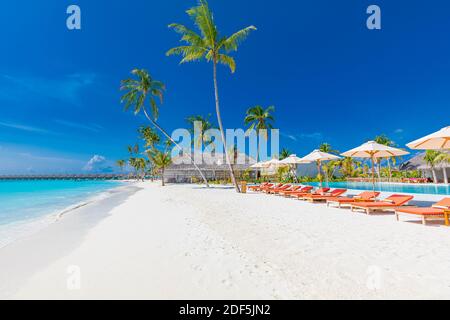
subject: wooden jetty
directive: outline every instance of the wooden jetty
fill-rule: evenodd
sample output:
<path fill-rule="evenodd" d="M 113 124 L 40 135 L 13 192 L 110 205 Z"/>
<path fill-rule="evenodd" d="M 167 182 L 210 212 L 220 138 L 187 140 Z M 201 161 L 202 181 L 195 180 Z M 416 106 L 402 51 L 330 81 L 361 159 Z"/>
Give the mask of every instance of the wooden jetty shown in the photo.
<path fill-rule="evenodd" d="M 125 174 L 53 174 L 51 175 L 0 175 L 0 180 L 42 180 L 77 180 L 123 180 L 132 179 L 131 175 Z"/>

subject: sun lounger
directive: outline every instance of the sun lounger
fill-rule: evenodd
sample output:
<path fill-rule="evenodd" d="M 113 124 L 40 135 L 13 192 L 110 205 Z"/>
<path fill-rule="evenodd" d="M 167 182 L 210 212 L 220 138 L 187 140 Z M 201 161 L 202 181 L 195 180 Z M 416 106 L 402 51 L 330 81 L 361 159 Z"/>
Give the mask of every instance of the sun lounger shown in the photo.
<path fill-rule="evenodd" d="M 301 187 L 297 190 L 284 190 L 279 192 L 280 195 L 288 196 L 292 194 L 299 193 L 307 193 L 309 192 L 314 188 L 310 186 L 303 187 L 299 186 Z"/>
<path fill-rule="evenodd" d="M 256 186 L 249 186 L 248 188 L 253 191 L 259 191 L 261 188 L 266 187 L 270 185 L 271 186 L 273 186 L 273 184 L 266 182 L 265 182 L 261 184 Z"/>
<path fill-rule="evenodd" d="M 347 192 L 347 189 L 335 189 L 332 191 L 322 195 L 312 194 L 304 195 L 301 199 L 313 202 L 317 201 L 318 202 L 323 201 L 327 201 L 327 199 L 331 198 L 335 198 Z"/>
<path fill-rule="evenodd" d="M 399 208 L 395 211 L 396 215 L 397 221 L 400 221 L 399 216 L 401 215 L 410 216 L 408 217 L 416 216 L 421 218 L 424 225 L 426 224 L 427 220 L 440 220 L 445 219 L 445 225 L 448 226 L 450 225 L 449 221 L 450 211 L 450 198 L 445 198 L 431 207 L 423 208 L 417 208 L 419 207 L 411 208 Z"/>
<path fill-rule="evenodd" d="M 301 189 L 303 187 L 301 186 L 296 186 L 294 185 L 290 187 L 290 188 L 282 190 L 283 189 L 276 190 L 271 193 L 277 194 L 281 194 L 282 192 L 297 191 Z"/>
<path fill-rule="evenodd" d="M 359 194 L 351 198 L 349 197 L 342 197 L 328 198 L 327 201 L 327 206 L 334 205 L 340 208 L 344 206 L 349 206 L 354 203 L 357 202 L 357 203 L 364 202 L 374 202 L 377 196 L 378 197 L 380 193 L 381 192 L 370 192 L 366 191 Z"/>
<path fill-rule="evenodd" d="M 280 183 L 279 184 L 270 186 L 268 187 L 262 187 L 260 190 L 260 191 L 265 192 L 269 191 L 267 190 L 272 190 L 280 188 L 285 184 Z"/>
<path fill-rule="evenodd" d="M 269 194 L 270 194 L 274 193 L 278 191 L 288 190 L 293 186 L 290 184 L 286 184 L 278 188 L 269 189 L 268 188 L 265 192 Z"/>
<path fill-rule="evenodd" d="M 407 204 L 411 200 L 415 197 L 407 195 L 394 194 L 385 199 L 381 201 L 368 202 L 362 203 L 355 203 L 351 204 L 351 210 L 353 211 L 358 210 L 362 210 L 366 212 L 366 214 L 370 214 L 371 212 L 379 210 L 380 211 L 391 210 L 395 210 L 402 206 Z"/>
<path fill-rule="evenodd" d="M 301 199 L 303 197 L 307 195 L 313 194 L 318 195 L 323 195 L 331 189 L 329 188 L 320 188 L 313 192 L 314 193 L 306 192 L 307 193 L 297 192 L 289 195 L 292 197 Z"/>

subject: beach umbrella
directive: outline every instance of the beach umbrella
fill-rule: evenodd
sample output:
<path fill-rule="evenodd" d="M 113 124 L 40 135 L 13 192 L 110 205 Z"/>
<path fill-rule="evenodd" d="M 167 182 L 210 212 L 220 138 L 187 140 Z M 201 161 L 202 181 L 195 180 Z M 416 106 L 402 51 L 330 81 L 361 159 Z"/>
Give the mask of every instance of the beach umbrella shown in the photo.
<path fill-rule="evenodd" d="M 320 181 L 320 186 L 322 187 L 321 165 L 321 163 L 325 161 L 336 160 L 341 159 L 340 157 L 329 153 L 323 152 L 317 149 L 312 152 L 301 159 L 301 163 L 309 163 L 316 162 L 318 170 Z"/>
<path fill-rule="evenodd" d="M 251 166 L 250 167 L 250 168 L 259 169 L 264 168 L 264 162 L 258 162 L 256 163 Z"/>
<path fill-rule="evenodd" d="M 367 158 L 371 159 L 372 165 L 372 176 L 373 190 L 375 190 L 375 159 L 380 158 L 387 158 L 401 156 L 409 154 L 410 153 L 400 149 L 380 144 L 374 141 L 370 141 L 358 147 L 343 153 L 341 155 L 346 157 L 357 158 Z"/>
<path fill-rule="evenodd" d="M 281 164 L 285 164 L 290 166 L 293 176 L 297 182 L 297 175 L 295 174 L 296 170 L 297 164 L 303 163 L 301 158 L 298 157 L 294 154 L 293 154 L 288 157 L 280 161 Z"/>
<path fill-rule="evenodd" d="M 266 168 L 268 168 L 272 166 L 280 166 L 287 165 L 282 163 L 281 164 L 280 160 L 273 158 L 275 159 L 272 159 L 263 163 L 263 167 Z"/>
<path fill-rule="evenodd" d="M 301 158 L 298 157 L 294 154 L 293 154 L 288 157 L 280 161 L 281 164 L 295 165 L 297 164 L 304 163 Z"/>
<path fill-rule="evenodd" d="M 431 150 L 441 150 L 450 149 L 450 125 L 436 132 L 419 139 L 407 144 L 410 149 Z"/>

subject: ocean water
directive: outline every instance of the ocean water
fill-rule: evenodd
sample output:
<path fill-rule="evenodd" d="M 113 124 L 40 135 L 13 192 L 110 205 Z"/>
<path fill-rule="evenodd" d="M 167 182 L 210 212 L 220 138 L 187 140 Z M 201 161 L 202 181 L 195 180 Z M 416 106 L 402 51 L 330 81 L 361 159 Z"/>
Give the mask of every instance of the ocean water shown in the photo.
<path fill-rule="evenodd" d="M 398 193 L 421 194 L 444 195 L 450 195 L 450 185 L 419 184 L 411 184 L 389 183 L 376 183 L 375 188 L 377 191 Z M 357 190 L 372 190 L 373 187 L 372 183 L 344 182 L 335 182 L 325 183 L 324 181 L 323 185 L 332 188 L 341 188 Z M 307 183 L 313 186 L 318 186 L 320 183 Z"/>
<path fill-rule="evenodd" d="M 59 180 L 25 181 L 0 181 L 0 247 L 4 245 L 20 235 L 44 226 L 56 219 L 56 215 L 65 209 L 83 202 L 90 198 L 100 194 L 104 191 L 122 185 L 122 182 L 114 181 L 68 181 Z"/>

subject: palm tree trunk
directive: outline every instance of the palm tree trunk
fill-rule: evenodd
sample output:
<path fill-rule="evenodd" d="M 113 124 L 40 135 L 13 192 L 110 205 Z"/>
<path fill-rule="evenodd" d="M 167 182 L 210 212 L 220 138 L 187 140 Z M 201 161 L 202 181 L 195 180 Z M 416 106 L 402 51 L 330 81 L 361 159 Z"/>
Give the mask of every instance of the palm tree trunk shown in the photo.
<path fill-rule="evenodd" d="M 184 151 L 183 150 L 162 127 L 159 126 L 148 114 L 144 106 L 143 110 L 146 117 L 156 128 L 160 131 L 177 147 L 182 151 Z M 196 164 L 191 154 L 188 154 L 188 156 L 194 166 L 201 176 L 207 188 L 208 187 L 209 188 L 210 187 L 207 180 L 204 175 L 202 171 L 200 169 Z"/>
<path fill-rule="evenodd" d="M 229 169 L 231 177 L 232 182 L 235 186 L 236 192 L 240 193 L 240 189 L 238 184 L 237 183 L 231 163 L 229 155 L 227 148 L 225 137 L 223 126 L 221 118 L 219 102 L 218 86 L 217 81 L 217 62 L 216 58 L 214 58 L 213 63 L 213 75 L 214 83 L 215 97 L 216 111 L 219 128 L 221 133 L 221 137 L 223 142 L 225 154 Z"/>
<path fill-rule="evenodd" d="M 164 187 L 165 186 L 164 175 L 165 170 L 163 167 L 161 172 L 162 176 L 162 186 Z"/>
<path fill-rule="evenodd" d="M 444 182 L 445 184 L 449 184 L 449 182 L 447 172 L 447 168 L 445 167 L 443 167 L 443 172 Z"/>
<path fill-rule="evenodd" d="M 391 163 L 389 158 L 387 158 L 388 167 L 389 173 L 389 182 L 391 182 L 392 178 L 392 176 Z"/>
<path fill-rule="evenodd" d="M 434 183 L 437 184 L 438 182 L 436 173 L 435 168 L 432 168 L 432 172 L 433 178 Z"/>

